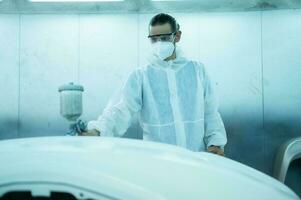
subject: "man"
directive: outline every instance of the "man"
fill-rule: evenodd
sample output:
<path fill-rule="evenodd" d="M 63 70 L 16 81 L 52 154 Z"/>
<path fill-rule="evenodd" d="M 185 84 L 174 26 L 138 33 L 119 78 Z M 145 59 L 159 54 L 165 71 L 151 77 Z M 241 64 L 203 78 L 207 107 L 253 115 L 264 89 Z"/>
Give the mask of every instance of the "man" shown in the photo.
<path fill-rule="evenodd" d="M 139 121 L 143 131 L 143 139 L 147 140 L 177 145 L 195 151 L 206 151 L 220 155 L 224 155 L 223 148 L 227 142 L 226 132 L 220 115 L 212 84 L 202 64 L 186 59 L 176 47 L 176 43 L 180 42 L 181 36 L 180 27 L 172 16 L 162 13 L 152 17 L 149 26 L 149 37 L 152 47 L 152 52 L 149 65 L 143 68 L 134 70 L 128 78 L 121 91 L 117 100 L 106 107 L 103 113 L 96 121 L 92 121 L 88 123 L 88 131 L 82 134 L 85 136 L 93 135 L 122 137 L 130 125 L 133 117 L 137 112 L 139 115 Z"/>

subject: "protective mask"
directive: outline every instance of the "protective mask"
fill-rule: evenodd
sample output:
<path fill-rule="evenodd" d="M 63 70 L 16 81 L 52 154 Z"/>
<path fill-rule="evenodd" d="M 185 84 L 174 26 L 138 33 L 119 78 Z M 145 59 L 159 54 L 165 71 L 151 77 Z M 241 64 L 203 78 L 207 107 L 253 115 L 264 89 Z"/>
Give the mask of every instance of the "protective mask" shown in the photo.
<path fill-rule="evenodd" d="M 171 56 L 175 49 L 175 45 L 171 42 L 165 42 L 159 41 L 152 44 L 152 51 L 153 55 L 157 56 L 159 59 L 163 60 L 170 56 Z"/>

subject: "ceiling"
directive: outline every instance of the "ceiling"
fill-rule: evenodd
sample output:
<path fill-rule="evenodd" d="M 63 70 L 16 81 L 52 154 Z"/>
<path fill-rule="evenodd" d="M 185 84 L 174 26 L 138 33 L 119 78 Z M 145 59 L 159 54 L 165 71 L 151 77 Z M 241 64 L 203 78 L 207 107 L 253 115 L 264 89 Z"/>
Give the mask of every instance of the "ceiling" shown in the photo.
<path fill-rule="evenodd" d="M 301 9 L 301 0 L 167 0 L 163 1 L 139 0 L 125 0 L 122 2 L 99 2 L 97 3 L 93 2 L 61 3 L 63 2 L 55 3 L 30 2 L 27 0 L 3 0 L 0 3 L 0 13 L 63 13 L 61 14 L 70 13 L 141 13 L 166 12 L 203 12 L 248 11 L 268 10 L 287 9 Z"/>

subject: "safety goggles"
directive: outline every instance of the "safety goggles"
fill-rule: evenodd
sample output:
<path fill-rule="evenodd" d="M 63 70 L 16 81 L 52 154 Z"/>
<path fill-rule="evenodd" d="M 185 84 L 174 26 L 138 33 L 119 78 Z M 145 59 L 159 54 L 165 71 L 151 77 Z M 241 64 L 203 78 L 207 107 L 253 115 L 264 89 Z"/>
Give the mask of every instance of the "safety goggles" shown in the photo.
<path fill-rule="evenodd" d="M 171 33 L 165 34 L 154 35 L 150 36 L 149 34 L 148 38 L 149 38 L 151 43 L 154 43 L 159 41 L 166 42 L 173 42 L 175 34 L 177 33 L 175 32 Z"/>

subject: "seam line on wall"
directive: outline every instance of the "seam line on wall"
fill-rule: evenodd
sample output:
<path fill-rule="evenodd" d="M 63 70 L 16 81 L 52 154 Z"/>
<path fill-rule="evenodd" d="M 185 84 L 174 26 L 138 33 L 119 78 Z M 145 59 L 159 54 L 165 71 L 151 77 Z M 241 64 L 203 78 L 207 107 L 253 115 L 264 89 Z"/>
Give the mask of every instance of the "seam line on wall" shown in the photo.
<path fill-rule="evenodd" d="M 21 14 L 19 14 L 18 19 L 18 30 L 19 28 L 18 35 L 18 109 L 17 107 L 18 111 L 17 130 L 17 137 L 19 138 L 21 136 L 20 129 L 20 122 L 21 124 L 20 117 L 20 109 L 21 87 L 20 88 L 21 84 Z"/>
<path fill-rule="evenodd" d="M 137 32 L 137 64 L 138 66 L 135 67 L 138 68 L 136 67 L 140 68 L 140 54 L 139 56 L 140 48 L 140 15 L 141 14 L 137 13 L 137 26 L 136 24 Z M 139 139 L 139 123 L 137 123 L 136 126 L 136 138 Z M 143 140 L 143 136 L 142 134 L 142 138 Z"/>
<path fill-rule="evenodd" d="M 265 107 L 264 102 L 265 98 L 264 93 L 264 76 L 263 59 L 264 61 L 263 56 L 263 24 L 262 26 L 263 20 L 263 11 L 260 11 L 260 31 L 261 37 L 260 35 L 261 55 L 261 79 L 262 95 L 262 125 L 264 130 L 265 118 Z"/>
<path fill-rule="evenodd" d="M 81 38 L 80 38 L 81 36 L 80 31 L 81 31 L 80 27 L 81 23 L 81 14 L 78 14 L 78 18 L 77 28 L 78 30 L 77 29 L 78 32 L 77 38 L 78 42 L 77 40 L 78 45 L 77 43 L 78 49 L 77 54 L 78 58 L 77 67 L 77 81 L 80 85 L 80 64 L 81 60 L 80 55 L 81 51 L 80 47 L 81 49 L 80 42 Z"/>

